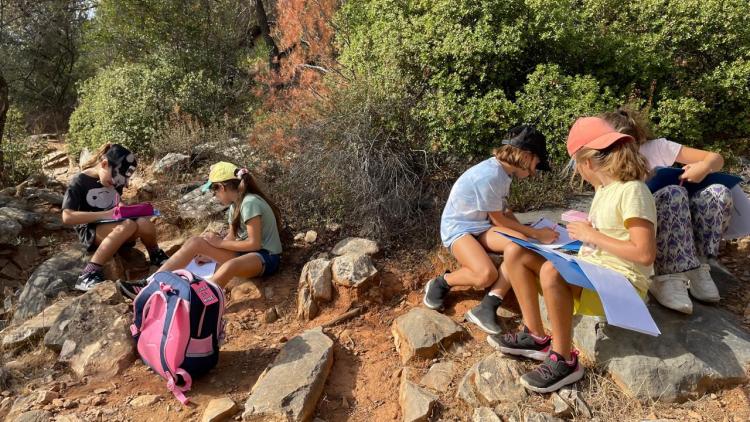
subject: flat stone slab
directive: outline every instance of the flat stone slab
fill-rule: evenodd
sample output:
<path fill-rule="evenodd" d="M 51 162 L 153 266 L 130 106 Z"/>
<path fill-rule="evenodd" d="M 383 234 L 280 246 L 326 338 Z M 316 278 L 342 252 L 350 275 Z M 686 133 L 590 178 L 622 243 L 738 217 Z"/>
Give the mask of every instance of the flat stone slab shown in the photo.
<path fill-rule="evenodd" d="M 422 385 L 436 391 L 441 392 L 447 391 L 448 388 L 455 374 L 455 366 L 453 362 L 438 362 L 431 366 L 427 373 L 420 381 Z"/>
<path fill-rule="evenodd" d="M 431 358 L 437 355 L 440 350 L 447 350 L 451 344 L 465 336 L 465 330 L 450 318 L 438 312 L 424 308 L 414 308 L 406 314 L 399 317 L 393 322 L 391 330 L 397 350 L 401 356 L 402 363 L 406 363 L 417 357 Z"/>
<path fill-rule="evenodd" d="M 437 402 L 438 397 L 432 393 L 412 382 L 402 377 L 399 392 L 399 401 L 402 411 L 402 420 L 405 422 L 427 422 Z"/>
<path fill-rule="evenodd" d="M 658 338 L 598 322 L 597 318 L 577 316 L 574 320 L 574 342 L 584 355 L 609 372 L 614 379 L 626 392 L 643 401 L 659 400 L 667 402 L 682 401 L 692 394 L 702 394 L 715 389 L 740 384 L 747 381 L 746 369 L 750 364 L 750 335 L 735 316 L 725 310 L 693 301 L 693 315 L 686 315 L 664 308 L 652 299 L 648 308 L 662 334 Z M 713 272 L 713 277 L 720 289 L 733 281 L 721 273 Z"/>
<path fill-rule="evenodd" d="M 469 405 L 475 407 L 484 406 L 493 407 L 498 404 L 503 403 L 507 404 L 520 402 L 527 396 L 527 392 L 518 381 L 523 372 L 521 366 L 517 361 L 503 357 L 501 353 L 494 352 L 472 366 L 460 382 L 457 395 Z"/>
<path fill-rule="evenodd" d="M 343 286 L 356 288 L 365 285 L 370 281 L 375 280 L 378 275 L 377 269 L 375 268 L 369 255 L 363 254 L 347 254 L 335 258 L 332 263 L 331 272 L 332 270 L 332 278 L 335 283 Z"/>
<path fill-rule="evenodd" d="M 238 408 L 234 401 L 231 398 L 225 397 L 224 398 L 214 399 L 210 401 L 202 415 L 201 422 L 221 422 L 227 420 L 237 412 Z"/>
<path fill-rule="evenodd" d="M 376 255 L 379 251 L 379 246 L 375 241 L 364 238 L 355 238 L 351 237 L 339 241 L 334 247 L 331 252 L 335 255 L 339 256 L 351 253 L 357 254 Z"/>
<path fill-rule="evenodd" d="M 307 331 L 291 339 L 286 343 L 270 366 L 261 374 L 245 404 L 244 421 L 307 421 L 312 417 L 318 400 L 323 391 L 325 382 L 333 363 L 333 342 L 319 327 Z"/>
<path fill-rule="evenodd" d="M 2 349 L 13 349 L 25 346 L 30 346 L 32 342 L 44 336 L 53 325 L 59 316 L 74 299 L 70 298 L 52 304 L 37 315 L 15 327 L 9 327 L 0 333 Z"/>

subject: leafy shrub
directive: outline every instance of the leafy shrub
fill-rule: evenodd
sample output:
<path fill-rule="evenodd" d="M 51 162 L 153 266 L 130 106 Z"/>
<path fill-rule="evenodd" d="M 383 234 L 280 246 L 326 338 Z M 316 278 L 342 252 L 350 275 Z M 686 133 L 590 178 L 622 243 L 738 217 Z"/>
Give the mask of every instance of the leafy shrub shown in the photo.
<path fill-rule="evenodd" d="M 166 64 L 151 66 L 144 64 L 127 64 L 108 68 L 82 84 L 79 90 L 80 102 L 70 119 L 70 149 L 75 153 L 84 147 L 94 148 L 106 142 L 116 142 L 127 146 L 137 152 L 149 152 L 153 139 L 166 119 L 169 112 L 176 107 L 186 110 L 204 122 L 214 120 L 221 110 L 220 88 L 200 71 L 183 75 L 176 67 Z"/>
<path fill-rule="evenodd" d="M 16 185 L 34 174 L 38 174 L 41 170 L 41 150 L 33 145 L 28 144 L 25 139 L 26 135 L 24 114 L 16 107 L 11 105 L 6 115 L 6 120 L 2 143 L 0 147 L 3 153 L 3 158 L 2 169 L 0 169 L 0 186 L 7 186 Z"/>
<path fill-rule="evenodd" d="M 659 103 L 656 113 L 658 121 L 656 128 L 656 132 L 660 136 L 666 137 L 682 143 L 697 145 L 702 144 L 703 134 L 703 118 L 707 113 L 708 109 L 705 104 L 695 98 L 687 97 L 681 97 L 676 99 L 668 98 L 662 99 Z"/>

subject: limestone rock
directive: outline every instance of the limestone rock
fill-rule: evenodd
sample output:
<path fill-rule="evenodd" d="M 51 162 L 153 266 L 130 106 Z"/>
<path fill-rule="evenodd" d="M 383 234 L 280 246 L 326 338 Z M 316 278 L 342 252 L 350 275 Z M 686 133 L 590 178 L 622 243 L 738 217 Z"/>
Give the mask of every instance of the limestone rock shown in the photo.
<path fill-rule="evenodd" d="M 370 256 L 363 254 L 347 254 L 334 258 L 331 269 L 333 281 L 337 284 L 348 287 L 359 287 L 364 285 L 370 281 L 376 279 L 378 272 L 371 260 Z"/>
<path fill-rule="evenodd" d="M 416 357 L 431 358 L 437 355 L 440 350 L 446 350 L 455 341 L 461 338 L 465 333 L 464 329 L 450 318 L 435 311 L 423 308 L 414 308 L 408 313 L 397 318 L 391 328 L 397 350 L 401 356 L 402 362 L 406 363 Z"/>
<path fill-rule="evenodd" d="M 77 277 L 77 273 L 85 264 L 86 257 L 84 249 L 77 247 L 71 247 L 42 263 L 32 274 L 21 292 L 16 310 L 13 319 L 13 323 L 19 323 L 36 315 L 48 306 L 48 299 L 47 290 L 51 285 L 59 280 L 71 289 Z M 75 269 L 74 273 L 67 271 Z"/>
<path fill-rule="evenodd" d="M 455 373 L 455 366 L 453 362 L 441 362 L 433 364 L 420 382 L 424 386 L 439 392 L 447 391 Z"/>
<path fill-rule="evenodd" d="M 65 197 L 62 194 L 49 189 L 37 188 L 32 187 L 24 189 L 24 193 L 27 199 L 31 201 L 33 200 L 35 201 L 47 203 L 51 205 L 57 206 L 61 206 Z"/>
<path fill-rule="evenodd" d="M 221 422 L 231 417 L 238 409 L 234 401 L 231 398 L 225 397 L 224 398 L 214 399 L 210 401 L 203 413 L 201 420 L 201 422 Z"/>
<path fill-rule="evenodd" d="M 111 377 L 119 374 L 135 360 L 134 346 L 129 328 L 131 317 L 128 312 L 129 306 L 123 303 L 111 304 L 122 300 L 117 288 L 113 282 L 107 282 L 98 285 L 93 289 L 72 301 L 59 316 L 45 337 L 44 344 L 53 350 L 61 352 L 61 360 L 67 361 L 73 373 L 80 377 L 86 376 L 104 378 Z"/>
<path fill-rule="evenodd" d="M 312 297 L 312 290 L 308 284 L 300 285 L 298 290 L 297 307 L 297 315 L 299 319 L 308 321 L 314 319 L 318 312 L 318 307 Z"/>
<path fill-rule="evenodd" d="M 602 323 L 591 317 L 575 317 L 573 323 L 574 342 L 584 355 L 609 372 L 615 380 L 626 392 L 643 401 L 658 400 L 668 402 L 681 400 L 693 393 L 702 394 L 715 385 L 730 386 L 747 382 L 746 369 L 750 364 L 750 335 L 735 316 L 722 309 L 693 301 L 693 315 L 679 314 L 667 309 L 652 301 L 647 307 L 662 333 L 658 338 Z M 738 282 L 715 270 L 712 275 L 722 294 L 726 294 L 727 286 Z"/>
<path fill-rule="evenodd" d="M 519 363 L 513 360 L 503 357 L 499 352 L 495 352 L 473 365 L 461 381 L 458 390 L 458 396 L 470 405 L 475 407 L 482 406 L 488 406 L 493 407 L 500 403 L 513 403 L 523 400 L 527 395 L 526 391 L 518 381 L 522 373 Z"/>
<path fill-rule="evenodd" d="M 305 264 L 300 277 L 300 286 L 304 284 L 308 286 L 311 290 L 312 298 L 317 301 L 330 301 L 332 297 L 332 262 L 325 259 L 315 259 Z"/>
<path fill-rule="evenodd" d="M 348 254 L 356 254 L 358 255 L 363 254 L 372 256 L 377 254 L 380 251 L 377 242 L 363 238 L 346 238 L 337 243 L 332 250 L 333 254 L 338 256 Z"/>
<path fill-rule="evenodd" d="M 491 408 L 485 407 L 478 407 L 480 408 L 475 408 L 473 413 L 471 422 L 502 422 L 500 418 L 495 413 Z"/>
<path fill-rule="evenodd" d="M 2 349 L 12 349 L 25 346 L 31 346 L 33 341 L 43 337 L 54 323 L 59 316 L 72 301 L 72 299 L 67 299 L 54 303 L 45 309 L 33 318 L 23 322 L 18 327 L 9 327 L 0 333 L 0 337 L 2 337 Z"/>
<path fill-rule="evenodd" d="M 137 408 L 150 406 L 154 404 L 159 401 L 160 397 L 161 396 L 157 395 L 145 394 L 147 395 L 141 395 L 131 400 L 129 403 L 130 406 Z"/>
<path fill-rule="evenodd" d="M 49 422 L 52 418 L 52 414 L 44 410 L 32 410 L 23 413 L 15 417 L 11 422 Z"/>
<path fill-rule="evenodd" d="M 438 397 L 434 394 L 420 387 L 414 383 L 408 380 L 403 377 L 401 382 L 399 392 L 399 401 L 402 411 L 402 420 L 405 422 L 427 422 L 437 402 Z"/>
<path fill-rule="evenodd" d="M 23 228 L 27 228 L 33 226 L 41 221 L 41 215 L 31 212 L 9 207 L 2 207 L 0 210 L 0 219 L 6 219 L 13 220 L 19 223 Z"/>
<path fill-rule="evenodd" d="M 528 412 L 524 415 L 523 422 L 566 422 L 562 419 L 558 418 L 546 413 L 537 412 L 533 411 L 526 411 Z"/>
<path fill-rule="evenodd" d="M 245 404 L 244 421 L 288 421 L 293 422 L 310 420 L 317 402 L 324 389 L 325 382 L 333 363 L 333 342 L 319 327 L 304 332 L 286 342 L 272 364 L 261 374 Z"/>
<path fill-rule="evenodd" d="M 178 153 L 169 153 L 153 164 L 153 174 L 158 175 L 162 175 L 188 168 L 190 161 L 190 156 Z"/>
<path fill-rule="evenodd" d="M 0 218 L 0 245 L 5 244 L 12 244 L 16 242 L 18 236 L 22 230 L 22 225 L 15 220 L 7 218 Z"/>
<path fill-rule="evenodd" d="M 315 230 L 310 230 L 305 233 L 304 238 L 305 243 L 313 243 L 317 240 L 318 234 Z"/>
<path fill-rule="evenodd" d="M 228 207 L 216 201 L 210 191 L 202 192 L 200 188 L 197 188 L 182 197 L 177 201 L 178 205 L 178 211 L 181 218 L 189 220 L 205 220 L 220 213 Z"/>

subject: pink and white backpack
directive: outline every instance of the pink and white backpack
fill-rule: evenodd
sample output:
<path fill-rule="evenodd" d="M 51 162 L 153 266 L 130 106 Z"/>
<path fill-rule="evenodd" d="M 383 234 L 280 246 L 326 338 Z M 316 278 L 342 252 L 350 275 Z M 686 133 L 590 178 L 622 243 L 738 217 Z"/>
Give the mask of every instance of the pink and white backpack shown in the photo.
<path fill-rule="evenodd" d="M 131 326 L 131 331 L 137 343 L 137 351 L 144 363 L 167 380 L 167 387 L 181 403 L 186 404 L 190 400 L 183 394 L 191 388 L 192 380 L 204 374 L 214 367 L 218 363 L 220 345 L 224 338 L 224 315 L 225 300 L 222 289 L 211 281 L 201 279 L 186 270 L 178 270 L 173 272 L 158 272 L 153 275 L 150 282 L 137 296 L 134 301 L 134 322 Z"/>

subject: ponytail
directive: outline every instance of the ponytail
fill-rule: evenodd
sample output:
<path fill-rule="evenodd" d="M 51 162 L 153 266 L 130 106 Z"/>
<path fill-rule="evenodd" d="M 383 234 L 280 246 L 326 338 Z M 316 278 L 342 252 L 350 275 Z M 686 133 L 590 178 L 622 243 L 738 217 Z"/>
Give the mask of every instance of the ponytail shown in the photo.
<path fill-rule="evenodd" d="M 638 145 L 642 144 L 653 138 L 653 136 L 646 120 L 641 114 L 625 106 L 626 107 L 618 107 L 614 112 L 607 112 L 599 115 L 599 117 L 607 121 L 618 132 L 632 136 Z"/>
<path fill-rule="evenodd" d="M 99 147 L 95 152 L 93 157 L 83 164 L 81 170 L 85 170 L 93 167 L 97 165 L 103 158 L 112 146 L 112 143 L 106 143 Z"/>
<path fill-rule="evenodd" d="M 260 189 L 255 180 L 246 168 L 240 168 L 235 171 L 235 175 L 240 179 L 233 179 L 222 183 L 229 185 L 237 191 L 237 198 L 234 203 L 234 209 L 231 224 L 232 233 L 236 234 L 238 228 L 241 223 L 241 205 L 244 198 L 247 194 L 255 194 L 261 197 L 271 208 L 275 217 L 277 229 L 281 233 L 281 218 L 280 211 L 276 204 Z"/>

